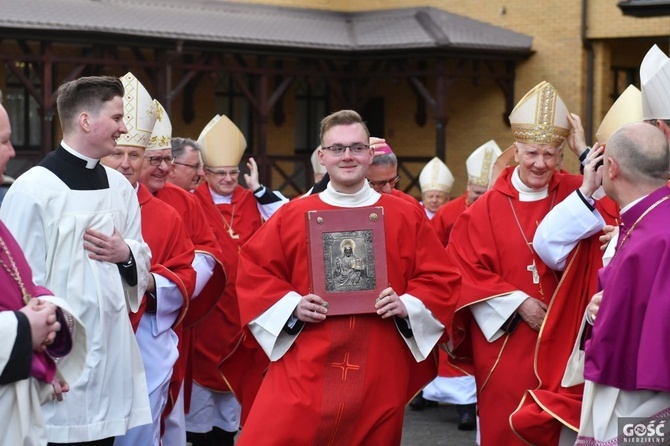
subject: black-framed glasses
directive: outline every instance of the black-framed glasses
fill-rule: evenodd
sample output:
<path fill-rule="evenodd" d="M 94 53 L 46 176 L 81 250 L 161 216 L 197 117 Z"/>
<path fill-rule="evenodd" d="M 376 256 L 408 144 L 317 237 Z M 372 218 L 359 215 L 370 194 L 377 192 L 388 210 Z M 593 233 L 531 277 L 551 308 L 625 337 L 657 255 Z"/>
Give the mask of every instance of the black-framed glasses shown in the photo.
<path fill-rule="evenodd" d="M 355 143 L 347 146 L 339 144 L 335 144 L 327 147 L 322 147 L 322 149 L 329 150 L 333 155 L 338 156 L 343 156 L 347 148 L 349 149 L 352 155 L 361 155 L 371 147 L 367 144 L 359 143 Z"/>
<path fill-rule="evenodd" d="M 377 181 L 372 181 L 368 180 L 369 183 L 372 188 L 377 189 L 381 189 L 388 183 L 391 188 L 395 187 L 395 185 L 399 182 L 401 178 L 400 175 L 396 175 L 395 177 L 390 179 Z"/>
<path fill-rule="evenodd" d="M 183 163 L 175 161 L 173 161 L 173 164 L 178 165 L 184 166 L 192 168 L 197 171 L 204 166 L 203 165 L 202 163 L 193 164 Z"/>
<path fill-rule="evenodd" d="M 240 173 L 240 169 L 225 170 L 216 170 L 211 168 L 205 167 L 205 170 L 210 173 L 216 176 L 222 177 L 229 176 L 232 178 L 238 177 Z"/>
<path fill-rule="evenodd" d="M 163 164 L 164 161 L 167 166 L 171 166 L 174 162 L 174 157 L 170 156 L 163 157 L 153 156 L 145 156 L 144 158 L 146 159 L 151 166 L 159 166 L 162 162 Z"/>

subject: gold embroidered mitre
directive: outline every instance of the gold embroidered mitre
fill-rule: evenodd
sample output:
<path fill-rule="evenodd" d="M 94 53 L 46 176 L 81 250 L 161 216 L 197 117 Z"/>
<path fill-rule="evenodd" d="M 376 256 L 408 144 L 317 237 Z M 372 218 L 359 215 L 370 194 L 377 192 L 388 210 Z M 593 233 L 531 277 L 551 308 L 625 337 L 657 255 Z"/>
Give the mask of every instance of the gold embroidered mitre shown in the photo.
<path fill-rule="evenodd" d="M 146 89 L 132 73 L 129 72 L 120 78 L 124 87 L 123 108 L 124 106 L 124 123 L 127 128 L 128 132 L 120 137 L 117 142 L 120 145 L 145 148 L 149 143 L 151 136 L 157 117 L 157 112 L 153 100 Z"/>
<path fill-rule="evenodd" d="M 550 83 L 543 81 L 528 92 L 516 105 L 509 117 L 513 133 L 516 141 L 524 143 L 550 144 L 556 146 L 560 146 L 568 135 L 570 126 L 567 116 L 569 111 L 555 89 Z"/>
<path fill-rule="evenodd" d="M 662 119 L 666 120 L 670 119 L 670 60 L 658 46 L 654 45 L 646 54 L 640 66 L 640 75 L 643 115 L 643 120 L 656 119 Z"/>
<path fill-rule="evenodd" d="M 421 191 L 423 193 L 430 191 L 441 191 L 448 194 L 450 191 L 454 183 L 454 177 L 446 165 L 439 158 L 434 157 L 427 163 L 420 173 L 419 180 Z"/>
<path fill-rule="evenodd" d="M 601 144 L 605 144 L 609 139 L 613 133 L 626 124 L 636 122 L 641 122 L 643 118 L 642 96 L 640 91 L 634 85 L 630 85 L 618 98 L 611 107 L 603 119 L 596 133 L 596 139 Z"/>
<path fill-rule="evenodd" d="M 494 140 L 490 140 L 473 151 L 466 161 L 466 168 L 468 175 L 468 182 L 475 185 L 488 187 L 489 185 L 494 164 L 502 152 Z"/>
<path fill-rule="evenodd" d="M 225 167 L 238 166 L 241 160 L 247 146 L 245 138 L 240 130 L 229 118 L 224 115 L 216 115 L 205 127 L 200 134 L 198 141 L 200 146 L 204 164 L 210 167 Z"/>
<path fill-rule="evenodd" d="M 153 101 L 157 111 L 157 117 L 149 144 L 146 149 L 146 151 L 152 151 L 166 149 L 171 149 L 172 128 L 170 119 L 162 105 L 156 100 Z"/>

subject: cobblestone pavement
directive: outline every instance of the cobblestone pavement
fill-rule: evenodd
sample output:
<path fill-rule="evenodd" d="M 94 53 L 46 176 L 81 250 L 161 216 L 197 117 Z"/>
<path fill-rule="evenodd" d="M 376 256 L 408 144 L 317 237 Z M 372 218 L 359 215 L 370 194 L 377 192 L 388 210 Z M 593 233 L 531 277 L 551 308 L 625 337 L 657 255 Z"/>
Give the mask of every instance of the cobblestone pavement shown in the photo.
<path fill-rule="evenodd" d="M 402 446 L 438 446 L 442 445 L 455 446 L 476 446 L 475 437 L 475 431 L 461 431 L 457 430 L 458 418 L 454 407 L 449 405 L 441 405 L 437 407 L 427 408 L 421 411 L 415 411 L 410 409 L 406 409 L 405 420 L 403 428 L 403 433 Z"/>

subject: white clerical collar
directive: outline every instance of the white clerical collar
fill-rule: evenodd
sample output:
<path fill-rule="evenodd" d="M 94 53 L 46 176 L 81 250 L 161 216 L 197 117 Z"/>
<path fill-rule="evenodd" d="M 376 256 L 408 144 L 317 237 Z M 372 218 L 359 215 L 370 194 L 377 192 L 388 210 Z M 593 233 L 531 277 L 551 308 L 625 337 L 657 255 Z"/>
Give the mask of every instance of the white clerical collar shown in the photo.
<path fill-rule="evenodd" d="M 318 195 L 323 202 L 330 205 L 338 207 L 362 207 L 374 205 L 378 200 L 382 196 L 371 187 L 366 179 L 360 190 L 352 194 L 341 193 L 335 190 L 333 186 L 332 181 L 328 183 L 326 189 Z"/>
<path fill-rule="evenodd" d="M 527 202 L 538 201 L 547 197 L 548 195 L 548 185 L 540 190 L 536 190 L 529 187 L 524 184 L 521 179 L 519 173 L 519 166 L 517 166 L 514 171 L 512 175 L 512 184 L 519 194 L 519 200 L 522 202 Z"/>
<path fill-rule="evenodd" d="M 433 218 L 435 214 L 435 213 L 431 211 L 427 208 L 425 206 L 423 202 L 419 203 L 424 207 L 425 212 L 429 220 Z"/>
<path fill-rule="evenodd" d="M 212 197 L 213 202 L 216 204 L 230 204 L 232 201 L 232 194 L 228 195 L 222 195 L 217 193 L 210 188 L 208 188 Z"/>
<path fill-rule="evenodd" d="M 648 196 L 648 194 L 647 194 L 633 201 L 622 208 L 620 212 L 620 215 L 622 215 L 627 211 L 637 204 L 639 202 Z"/>
<path fill-rule="evenodd" d="M 64 149 L 74 156 L 85 161 L 86 161 L 86 169 L 94 169 L 100 160 L 91 158 L 84 155 L 76 151 L 68 145 L 63 141 L 61 141 L 61 144 Z"/>

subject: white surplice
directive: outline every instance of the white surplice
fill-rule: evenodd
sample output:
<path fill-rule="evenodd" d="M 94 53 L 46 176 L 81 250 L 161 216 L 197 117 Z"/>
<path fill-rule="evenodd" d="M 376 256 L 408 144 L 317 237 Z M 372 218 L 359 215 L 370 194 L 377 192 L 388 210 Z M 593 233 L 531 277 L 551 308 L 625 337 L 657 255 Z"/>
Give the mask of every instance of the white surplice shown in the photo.
<path fill-rule="evenodd" d="M 137 311 L 148 280 L 150 252 L 141 235 L 140 210 L 135 192 L 126 178 L 118 172 L 105 168 L 109 184 L 108 189 L 90 190 L 72 190 L 48 169 L 39 166 L 31 169 L 16 180 L 3 202 L 0 217 L 15 237 L 32 268 L 35 283 L 46 287 L 65 300 L 86 328 L 88 353 L 85 368 L 79 380 L 73 383 L 63 402 L 49 402 L 44 407 L 48 440 L 52 442 L 81 442 L 121 435 L 134 426 L 150 423 L 151 417 L 145 376 L 141 358 L 128 316 L 128 310 Z M 116 227 L 133 253 L 137 269 L 138 285 L 130 286 L 122 279 L 116 264 L 92 260 L 84 248 L 84 233 L 89 228 L 111 235 Z M 69 358 L 65 358 L 61 365 L 66 364 Z"/>

